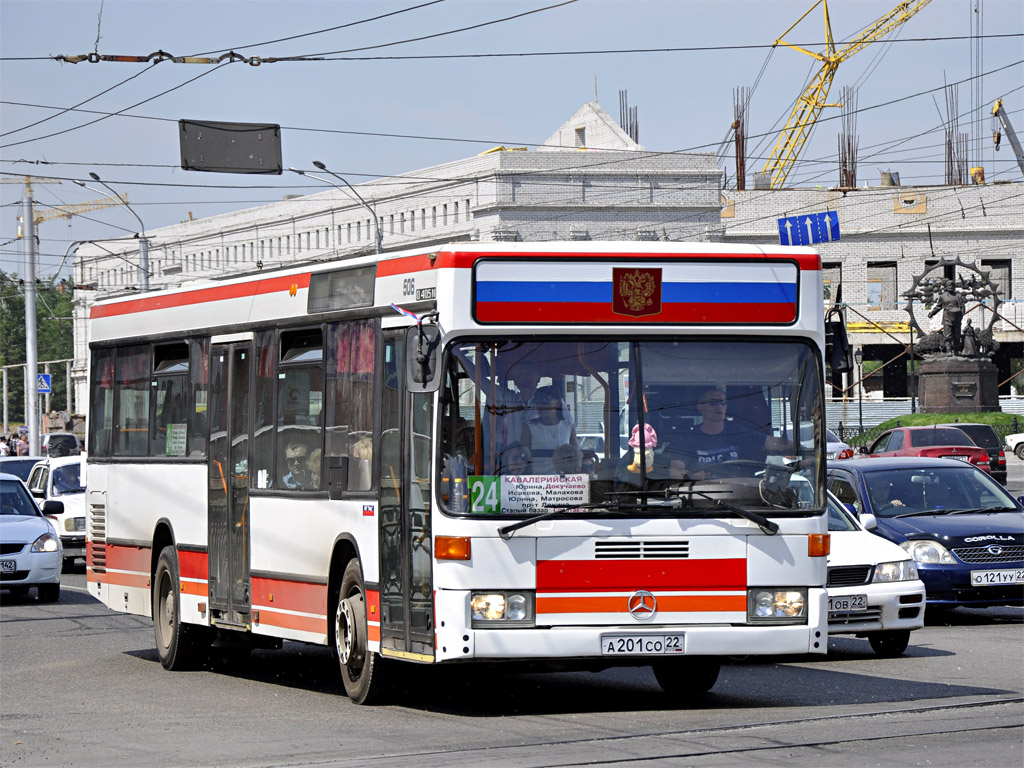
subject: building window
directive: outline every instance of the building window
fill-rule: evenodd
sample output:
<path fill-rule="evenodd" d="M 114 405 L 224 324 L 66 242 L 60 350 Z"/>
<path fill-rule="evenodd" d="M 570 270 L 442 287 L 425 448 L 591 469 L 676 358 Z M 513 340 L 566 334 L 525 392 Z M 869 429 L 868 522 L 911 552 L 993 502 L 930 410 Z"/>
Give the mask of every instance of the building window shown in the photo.
<path fill-rule="evenodd" d="M 586 147 L 586 127 L 575 128 L 575 148 L 582 148 Z"/>
<path fill-rule="evenodd" d="M 466 198 L 465 203 L 465 218 L 468 223 L 470 220 L 470 200 Z"/>
<path fill-rule="evenodd" d="M 836 297 L 836 292 L 841 284 L 842 276 L 841 264 L 826 262 L 822 264 L 823 289 L 823 302 L 826 307 L 832 304 Z"/>
<path fill-rule="evenodd" d="M 458 202 L 455 202 L 453 208 L 453 223 L 455 224 L 459 223 L 459 206 Z"/>
<path fill-rule="evenodd" d="M 867 308 L 871 310 L 892 310 L 898 308 L 897 273 L 896 264 L 892 262 L 879 262 L 875 263 L 868 263 L 866 272 Z"/>
<path fill-rule="evenodd" d="M 442 210 L 442 226 L 448 226 L 448 205 L 443 203 Z"/>
<path fill-rule="evenodd" d="M 404 212 L 399 215 L 399 230 L 400 234 L 404 234 L 405 230 L 405 216 Z"/>
<path fill-rule="evenodd" d="M 361 241 L 362 237 L 361 231 L 362 227 L 361 221 L 356 221 L 356 242 Z"/>
<path fill-rule="evenodd" d="M 1002 300 L 1009 300 L 1013 298 L 1012 293 L 1012 282 L 1011 260 L 988 260 L 982 259 L 981 266 L 990 270 L 989 279 L 996 284 L 997 295 Z"/>
<path fill-rule="evenodd" d="M 346 242 L 351 244 L 352 240 L 352 223 L 347 223 L 347 229 Z"/>
<path fill-rule="evenodd" d="M 395 218 L 393 214 L 389 216 L 390 234 L 395 234 Z"/>
<path fill-rule="evenodd" d="M 437 224 L 437 207 L 433 205 L 432 210 L 431 226 L 436 228 Z"/>
<path fill-rule="evenodd" d="M 410 232 L 415 232 L 416 224 L 416 220 L 415 211 L 410 211 L 409 216 Z"/>
<path fill-rule="evenodd" d="M 421 229 L 426 229 L 426 210 L 424 207 L 421 211 Z"/>

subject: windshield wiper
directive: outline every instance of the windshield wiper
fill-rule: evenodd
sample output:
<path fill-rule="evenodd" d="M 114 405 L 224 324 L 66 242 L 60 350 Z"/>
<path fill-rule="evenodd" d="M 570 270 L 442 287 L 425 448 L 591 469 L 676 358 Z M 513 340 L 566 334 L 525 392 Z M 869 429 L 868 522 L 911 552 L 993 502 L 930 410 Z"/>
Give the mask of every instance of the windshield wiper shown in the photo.
<path fill-rule="evenodd" d="M 608 495 L 638 498 L 643 500 L 639 503 L 627 503 L 622 499 L 582 505 L 564 505 L 497 529 L 499 536 L 505 540 L 510 539 L 517 530 L 568 511 L 579 511 L 604 513 L 631 510 L 645 510 L 649 511 L 653 508 L 668 510 L 688 509 L 697 512 L 693 505 L 693 495 L 711 502 L 715 508 L 727 510 L 753 522 L 767 535 L 775 535 L 779 530 L 778 524 L 757 513 L 739 506 L 717 499 L 708 492 L 674 486 L 662 491 L 623 491 L 611 493 Z M 704 511 L 701 517 L 712 517 L 712 513 Z"/>
<path fill-rule="evenodd" d="M 541 521 L 571 510 L 591 511 L 601 513 L 619 511 L 626 508 L 616 500 L 587 504 L 563 505 L 551 508 L 547 511 L 502 527 L 498 528 L 498 534 L 504 540 L 509 540 L 515 531 Z"/>
<path fill-rule="evenodd" d="M 947 514 L 955 515 L 958 514 L 981 513 L 994 513 L 1010 511 L 1018 511 L 1013 507 L 1003 506 L 1001 507 L 992 507 L 986 508 L 982 507 L 958 509 L 953 509 L 947 510 Z"/>
<path fill-rule="evenodd" d="M 902 518 L 929 515 L 942 515 L 947 514 L 951 511 L 943 508 L 934 508 L 932 509 L 922 510 L 904 513 L 892 516 L 892 518 Z"/>

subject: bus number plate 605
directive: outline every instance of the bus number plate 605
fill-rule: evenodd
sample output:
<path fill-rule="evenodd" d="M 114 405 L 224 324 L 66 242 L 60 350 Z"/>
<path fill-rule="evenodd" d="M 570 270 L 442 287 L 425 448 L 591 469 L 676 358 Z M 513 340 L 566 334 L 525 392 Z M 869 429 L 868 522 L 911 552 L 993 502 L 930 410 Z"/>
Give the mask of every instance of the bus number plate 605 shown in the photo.
<path fill-rule="evenodd" d="M 684 653 L 684 634 L 676 635 L 601 635 L 602 655 L 651 655 Z"/>

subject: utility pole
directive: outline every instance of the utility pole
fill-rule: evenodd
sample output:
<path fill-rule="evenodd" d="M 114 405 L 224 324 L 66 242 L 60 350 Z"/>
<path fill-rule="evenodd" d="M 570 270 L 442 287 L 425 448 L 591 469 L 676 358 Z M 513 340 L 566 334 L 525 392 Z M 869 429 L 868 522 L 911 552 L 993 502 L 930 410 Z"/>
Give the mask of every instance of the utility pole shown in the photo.
<path fill-rule="evenodd" d="M 30 187 L 27 186 L 22 208 L 22 234 L 24 245 L 25 324 L 26 342 L 26 377 L 25 406 L 30 455 L 38 457 L 40 450 L 38 395 L 36 390 L 37 374 L 36 290 L 36 258 L 33 207 Z"/>

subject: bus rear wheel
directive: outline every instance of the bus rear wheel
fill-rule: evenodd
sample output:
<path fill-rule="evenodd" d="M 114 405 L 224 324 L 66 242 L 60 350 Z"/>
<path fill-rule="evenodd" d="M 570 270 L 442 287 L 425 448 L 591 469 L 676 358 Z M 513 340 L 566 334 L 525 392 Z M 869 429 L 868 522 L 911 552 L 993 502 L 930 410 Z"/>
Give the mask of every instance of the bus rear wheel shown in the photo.
<path fill-rule="evenodd" d="M 153 613 L 156 647 L 161 664 L 167 670 L 178 670 L 194 668 L 201 660 L 208 649 L 206 628 L 183 623 L 180 617 L 180 575 L 176 551 L 172 545 L 163 549 L 159 558 L 153 584 Z"/>
<path fill-rule="evenodd" d="M 691 657 L 683 659 L 667 660 L 652 665 L 656 680 L 665 692 L 678 697 L 690 697 L 709 692 L 718 679 L 722 663 L 715 657 Z"/>
<path fill-rule="evenodd" d="M 347 695 L 355 704 L 369 704 L 379 702 L 385 693 L 385 665 L 383 659 L 368 650 L 368 644 L 365 592 L 359 560 L 351 560 L 346 567 L 340 585 L 334 623 L 334 652 L 338 660 L 341 676 Z"/>

